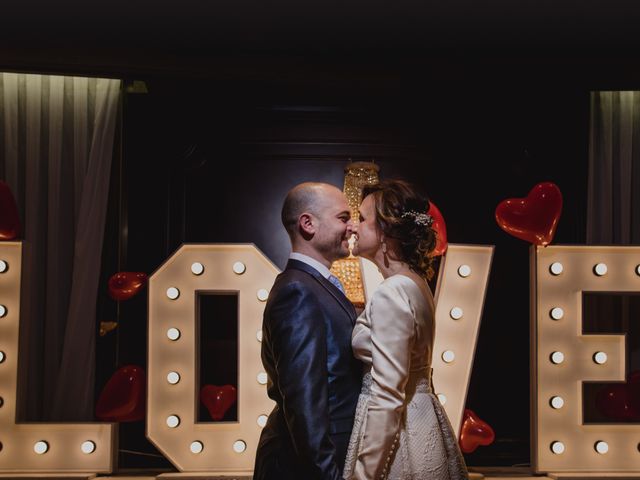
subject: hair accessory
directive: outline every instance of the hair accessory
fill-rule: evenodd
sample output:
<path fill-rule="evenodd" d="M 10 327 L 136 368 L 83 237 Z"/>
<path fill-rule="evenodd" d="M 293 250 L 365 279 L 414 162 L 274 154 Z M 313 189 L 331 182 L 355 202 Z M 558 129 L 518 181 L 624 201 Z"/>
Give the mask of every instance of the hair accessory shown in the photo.
<path fill-rule="evenodd" d="M 420 213 L 413 210 L 403 212 L 401 216 L 402 218 L 409 217 L 413 219 L 414 223 L 420 225 L 428 227 L 432 225 L 433 221 L 433 217 L 426 213 Z"/>

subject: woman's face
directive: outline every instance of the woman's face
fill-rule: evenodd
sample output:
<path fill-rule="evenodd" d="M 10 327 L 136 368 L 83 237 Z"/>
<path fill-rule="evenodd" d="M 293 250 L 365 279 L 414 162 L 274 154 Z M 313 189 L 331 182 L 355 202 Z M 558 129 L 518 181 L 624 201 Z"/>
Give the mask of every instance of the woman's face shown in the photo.
<path fill-rule="evenodd" d="M 380 237 L 377 226 L 375 208 L 373 195 L 368 195 L 361 204 L 359 210 L 360 214 L 359 223 L 357 227 L 356 240 L 353 252 L 354 255 L 363 257 L 370 260 L 374 258 L 377 251 L 380 247 Z"/>

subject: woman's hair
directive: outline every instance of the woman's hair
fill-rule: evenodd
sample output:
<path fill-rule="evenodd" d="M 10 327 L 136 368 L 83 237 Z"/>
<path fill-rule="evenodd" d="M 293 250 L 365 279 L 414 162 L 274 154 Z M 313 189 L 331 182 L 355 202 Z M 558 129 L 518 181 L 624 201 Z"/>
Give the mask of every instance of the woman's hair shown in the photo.
<path fill-rule="evenodd" d="M 429 278 L 432 274 L 431 263 L 432 259 L 429 254 L 433 251 L 436 245 L 436 231 L 431 227 L 432 219 L 427 215 L 430 205 L 428 198 L 422 194 L 411 184 L 403 180 L 396 179 L 384 180 L 377 184 L 365 186 L 363 190 L 363 199 L 369 195 L 373 195 L 376 214 L 376 222 L 380 232 L 386 236 L 397 240 L 400 247 L 401 260 L 407 262 L 412 270 L 425 278 Z"/>

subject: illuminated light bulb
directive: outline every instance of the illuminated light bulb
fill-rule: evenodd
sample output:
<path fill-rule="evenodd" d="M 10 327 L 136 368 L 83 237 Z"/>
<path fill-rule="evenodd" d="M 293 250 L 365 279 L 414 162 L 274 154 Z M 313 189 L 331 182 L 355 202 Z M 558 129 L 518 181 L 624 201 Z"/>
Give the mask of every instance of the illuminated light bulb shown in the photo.
<path fill-rule="evenodd" d="M 171 287 L 167 289 L 166 294 L 169 299 L 174 300 L 178 298 L 180 294 L 180 292 L 178 288 L 174 287 Z"/>
<path fill-rule="evenodd" d="M 233 450 L 237 453 L 243 453 L 246 449 L 247 446 L 245 442 L 241 440 L 238 440 L 234 442 L 233 446 Z"/>
<path fill-rule="evenodd" d="M 599 351 L 601 352 L 596 352 L 593 356 L 593 358 L 594 362 L 598 364 L 602 364 L 606 363 L 608 358 L 606 353 Z"/>
<path fill-rule="evenodd" d="M 257 298 L 261 301 L 263 302 L 267 300 L 269 295 L 269 294 L 268 290 L 264 289 L 260 289 L 257 293 Z"/>
<path fill-rule="evenodd" d="M 594 266 L 593 272 L 594 270 L 595 275 L 599 276 L 603 276 L 607 274 L 608 269 L 606 264 L 602 263 L 599 263 Z"/>
<path fill-rule="evenodd" d="M 201 275 L 204 271 L 204 265 L 199 262 L 194 262 L 191 266 L 191 270 L 194 275 Z"/>
<path fill-rule="evenodd" d="M 92 441 L 86 441 L 81 444 L 81 451 L 85 454 L 90 454 L 94 452 L 96 448 L 96 444 Z"/>
<path fill-rule="evenodd" d="M 635 271 L 638 276 L 640 276 L 640 263 L 638 266 L 637 264 Z"/>
<path fill-rule="evenodd" d="M 550 312 L 551 319 L 558 320 L 562 319 L 564 315 L 564 311 L 563 309 L 559 307 L 554 307 Z"/>
<path fill-rule="evenodd" d="M 260 372 L 257 376 L 257 380 L 259 384 L 263 385 L 267 383 L 268 377 L 266 373 L 264 372 Z"/>
<path fill-rule="evenodd" d="M 47 442 L 45 441 L 39 441 L 34 444 L 34 445 L 33 449 L 35 453 L 40 455 L 45 453 L 49 450 L 49 446 Z"/>
<path fill-rule="evenodd" d="M 556 276 L 560 275 L 563 271 L 563 267 L 562 263 L 558 262 L 555 262 L 550 265 L 549 270 L 552 275 Z"/>
<path fill-rule="evenodd" d="M 246 267 L 244 263 L 238 261 L 233 264 L 233 270 L 236 274 L 240 275 L 246 272 Z"/>
<path fill-rule="evenodd" d="M 268 416 L 263 414 L 264 415 L 260 415 L 257 419 L 257 424 L 261 427 L 267 426 L 266 425 L 268 418 Z"/>
<path fill-rule="evenodd" d="M 556 351 L 552 353 L 550 358 L 551 358 L 552 363 L 557 364 L 561 364 L 564 360 L 564 355 L 562 352 Z"/>
<path fill-rule="evenodd" d="M 565 449 L 565 447 L 563 443 L 559 441 L 555 441 L 551 443 L 551 449 L 553 453 L 558 455 L 564 453 Z"/>
<path fill-rule="evenodd" d="M 172 371 L 167 374 L 167 380 L 169 384 L 173 385 L 177 384 L 180 380 L 180 374 L 174 371 Z"/>
<path fill-rule="evenodd" d="M 179 339 L 181 335 L 181 333 L 179 329 L 172 327 L 167 330 L 167 336 L 170 340 L 175 341 Z"/>
<path fill-rule="evenodd" d="M 191 443 L 190 447 L 190 451 L 195 454 L 198 454 L 202 452 L 204 447 L 201 441 L 195 441 Z"/>
<path fill-rule="evenodd" d="M 450 313 L 450 317 L 455 320 L 459 320 L 463 316 L 463 312 L 462 308 L 458 307 L 455 307 L 451 309 Z"/>
<path fill-rule="evenodd" d="M 3 353 L 5 352 L 0 351 L 0 363 L 3 363 L 6 358 L 5 354 Z"/>
<path fill-rule="evenodd" d="M 180 418 L 176 415 L 171 415 L 167 417 L 166 422 L 167 426 L 170 428 L 176 428 L 180 423 Z"/>
<path fill-rule="evenodd" d="M 257 341 L 262 342 L 263 337 L 263 333 L 261 328 L 260 330 L 257 330 L 256 335 L 256 337 Z"/>
<path fill-rule="evenodd" d="M 0 260 L 0 273 L 4 273 L 7 271 L 8 267 L 8 265 L 6 261 L 2 260 Z"/>
<path fill-rule="evenodd" d="M 558 396 L 555 396 L 550 399 L 550 405 L 555 409 L 559 409 L 563 407 L 564 405 L 564 401 L 562 397 Z"/>
<path fill-rule="evenodd" d="M 465 264 L 466 265 L 461 265 L 458 269 L 458 273 L 460 277 L 465 278 L 471 275 L 471 268 L 470 266 Z"/>
<path fill-rule="evenodd" d="M 0 305 L 0 318 L 5 316 L 7 312 L 7 308 L 3 305 Z"/>
<path fill-rule="evenodd" d="M 595 449 L 597 453 L 601 454 L 605 454 L 609 451 L 609 447 L 607 443 L 603 441 L 597 441 L 594 446 Z"/>
<path fill-rule="evenodd" d="M 442 352 L 442 358 L 445 363 L 450 363 L 454 361 L 455 357 L 455 355 L 453 351 L 449 350 Z"/>
<path fill-rule="evenodd" d="M 440 401 L 441 405 L 445 405 L 447 401 L 447 398 L 445 394 L 439 393 L 437 395 L 438 400 Z"/>

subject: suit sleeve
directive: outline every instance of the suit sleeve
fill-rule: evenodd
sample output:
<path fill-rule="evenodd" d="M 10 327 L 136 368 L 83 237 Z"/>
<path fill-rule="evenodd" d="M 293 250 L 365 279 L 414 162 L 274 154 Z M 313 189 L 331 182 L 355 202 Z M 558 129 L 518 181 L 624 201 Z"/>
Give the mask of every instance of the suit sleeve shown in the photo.
<path fill-rule="evenodd" d="M 335 459 L 335 448 L 329 436 L 328 385 L 326 331 L 324 319 L 318 304 L 318 299 L 302 284 L 297 282 L 288 285 L 280 291 L 272 306 L 269 318 L 270 335 L 273 355 L 278 373 L 277 386 L 283 400 L 283 411 L 295 452 L 303 463 L 308 466 L 313 475 L 312 479 L 332 480 L 341 478 L 341 473 Z"/>
<path fill-rule="evenodd" d="M 397 290 L 383 283 L 373 295 L 370 312 L 372 351 L 372 380 L 371 393 L 364 422 L 364 437 L 362 443 L 362 448 L 355 465 L 353 479 L 361 480 L 386 478 L 388 470 L 390 458 L 397 441 L 401 418 L 405 405 L 405 389 L 409 374 L 412 347 L 415 340 L 415 322 L 412 310 L 406 298 Z"/>

